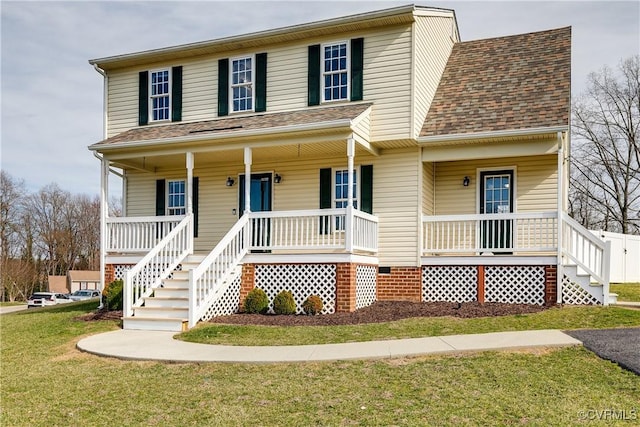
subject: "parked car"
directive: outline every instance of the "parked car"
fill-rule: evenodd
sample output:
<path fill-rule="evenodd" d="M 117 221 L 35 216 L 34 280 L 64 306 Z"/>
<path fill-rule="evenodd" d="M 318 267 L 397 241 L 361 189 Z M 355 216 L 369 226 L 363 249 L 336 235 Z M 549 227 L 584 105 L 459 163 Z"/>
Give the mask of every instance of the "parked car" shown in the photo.
<path fill-rule="evenodd" d="M 54 305 L 62 303 L 68 303 L 73 301 L 66 295 L 61 293 L 45 292 L 37 292 L 32 294 L 27 301 L 28 308 L 35 307 L 41 307 Z"/>
<path fill-rule="evenodd" d="M 100 297 L 100 292 L 99 290 L 91 289 L 85 289 L 81 290 L 77 290 L 70 295 L 70 299 L 74 301 L 78 301 Z"/>

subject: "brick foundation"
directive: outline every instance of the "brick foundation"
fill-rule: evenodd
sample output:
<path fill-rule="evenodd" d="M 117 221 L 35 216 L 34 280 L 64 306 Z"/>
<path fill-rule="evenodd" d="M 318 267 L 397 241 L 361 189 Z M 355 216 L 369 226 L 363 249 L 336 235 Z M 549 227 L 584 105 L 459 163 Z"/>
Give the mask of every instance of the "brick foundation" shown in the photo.
<path fill-rule="evenodd" d="M 356 310 L 356 264 L 348 263 L 340 263 L 336 265 L 337 269 L 336 274 L 336 312 L 352 312 Z"/>
<path fill-rule="evenodd" d="M 557 291 L 558 287 L 557 284 L 558 280 L 557 275 L 557 266 L 553 265 L 545 266 L 545 306 L 553 305 L 557 303 Z"/>
<path fill-rule="evenodd" d="M 104 281 L 105 286 L 106 286 L 115 280 L 115 265 L 111 264 L 105 264 Z"/>
<path fill-rule="evenodd" d="M 377 279 L 377 301 L 408 301 L 421 302 L 422 296 L 421 267 L 391 267 L 390 274 L 378 274 Z"/>
<path fill-rule="evenodd" d="M 239 305 L 238 310 L 243 311 L 244 300 L 248 294 L 255 286 L 255 264 L 242 264 L 242 273 L 240 291 Z"/>

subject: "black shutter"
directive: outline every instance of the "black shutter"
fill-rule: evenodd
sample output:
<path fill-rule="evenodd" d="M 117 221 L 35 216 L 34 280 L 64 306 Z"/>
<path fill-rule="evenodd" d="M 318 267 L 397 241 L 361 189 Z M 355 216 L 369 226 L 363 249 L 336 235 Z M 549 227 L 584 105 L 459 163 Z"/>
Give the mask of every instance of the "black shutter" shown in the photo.
<path fill-rule="evenodd" d="M 165 216 L 165 201 L 166 197 L 165 192 L 165 179 L 160 179 L 156 181 L 156 216 Z"/>
<path fill-rule="evenodd" d="M 148 125 L 148 107 L 149 103 L 148 90 L 148 71 L 143 71 L 139 73 L 139 126 Z"/>
<path fill-rule="evenodd" d="M 228 116 L 229 98 L 229 59 L 225 58 L 218 61 L 218 116 Z"/>
<path fill-rule="evenodd" d="M 255 112 L 262 112 L 266 111 L 267 83 L 267 53 L 256 54 L 256 61 L 255 94 L 256 98 L 255 103 Z"/>
<path fill-rule="evenodd" d="M 308 47 L 308 105 L 311 106 L 320 104 L 320 45 L 312 45 Z"/>
<path fill-rule="evenodd" d="M 182 66 L 176 66 L 172 68 L 172 97 L 171 101 L 172 107 L 171 120 L 174 122 L 178 122 L 182 120 Z"/>
<path fill-rule="evenodd" d="M 363 38 L 351 39 L 351 101 L 358 101 L 363 99 Z"/>
<path fill-rule="evenodd" d="M 198 237 L 199 209 L 198 210 L 199 202 L 199 177 L 193 177 L 192 185 L 193 185 L 192 189 L 193 197 L 192 201 L 193 203 L 193 221 L 194 221 L 193 225 L 194 237 Z"/>
<path fill-rule="evenodd" d="M 362 165 L 360 169 L 361 171 L 361 190 L 360 194 L 361 198 L 360 205 L 360 210 L 367 213 L 372 214 L 373 200 L 373 165 Z"/>
<path fill-rule="evenodd" d="M 331 187 L 332 185 L 332 168 L 320 169 L 319 201 L 320 209 L 328 209 L 332 207 Z M 320 230 L 320 234 L 330 234 L 330 226 L 331 216 L 321 216 L 319 226 Z"/>

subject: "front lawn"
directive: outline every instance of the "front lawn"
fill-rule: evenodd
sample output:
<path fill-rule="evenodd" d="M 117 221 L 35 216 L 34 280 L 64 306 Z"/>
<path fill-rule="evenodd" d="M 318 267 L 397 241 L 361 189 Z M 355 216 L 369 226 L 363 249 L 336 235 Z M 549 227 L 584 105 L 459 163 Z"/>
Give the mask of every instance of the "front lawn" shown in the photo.
<path fill-rule="evenodd" d="M 561 425 L 586 424 L 607 411 L 625 412 L 627 418 L 639 413 L 640 382 L 636 376 L 580 347 L 544 350 L 484 353 L 368 361 L 252 365 L 242 364 L 134 362 L 99 357 L 77 351 L 74 344 L 83 336 L 117 328 L 117 321 L 84 322 L 73 319 L 95 308 L 93 301 L 4 315 L 0 321 L 2 367 L 0 378 L 2 398 L 0 425 L 15 426 L 152 426 L 221 425 L 225 426 L 340 425 L 440 425 Z M 608 314 L 602 324 L 613 322 Z M 605 312 L 592 314 L 599 318 Z"/>
<path fill-rule="evenodd" d="M 626 283 L 622 284 L 610 284 L 610 291 L 614 293 L 618 294 L 618 301 L 635 302 L 640 302 L 640 283 Z"/>
<path fill-rule="evenodd" d="M 553 329 L 565 330 L 569 329 L 602 328 L 640 326 L 640 311 L 616 307 L 565 306 L 561 308 L 552 308 L 538 313 L 504 316 L 463 319 L 450 317 L 427 317 L 406 319 L 393 322 L 336 326 L 304 326 L 288 327 L 203 324 L 177 337 L 186 341 L 213 344 L 242 345 L 292 345 L 333 343 L 465 334 L 471 334 L 506 331 Z"/>

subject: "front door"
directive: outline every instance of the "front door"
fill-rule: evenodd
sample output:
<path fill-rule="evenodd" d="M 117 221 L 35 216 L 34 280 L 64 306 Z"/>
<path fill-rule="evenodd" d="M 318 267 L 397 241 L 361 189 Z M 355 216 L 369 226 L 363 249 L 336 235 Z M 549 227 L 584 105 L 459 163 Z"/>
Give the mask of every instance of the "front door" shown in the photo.
<path fill-rule="evenodd" d="M 480 214 L 500 214 L 513 213 L 513 170 L 503 170 L 501 171 L 485 171 L 480 173 Z M 508 219 L 481 220 L 481 238 L 482 248 L 501 253 L 511 253 L 503 249 L 513 248 L 513 238 L 512 234 L 513 226 L 513 220 Z"/>
<path fill-rule="evenodd" d="M 251 174 L 250 187 L 250 208 L 251 212 L 272 211 L 272 173 L 261 173 L 259 174 Z M 271 225 L 269 219 L 256 219 L 252 224 L 252 246 L 264 248 L 253 252 L 268 252 L 270 240 L 270 233 Z M 245 175 L 240 175 L 239 193 L 239 216 L 243 215 L 245 208 Z"/>

